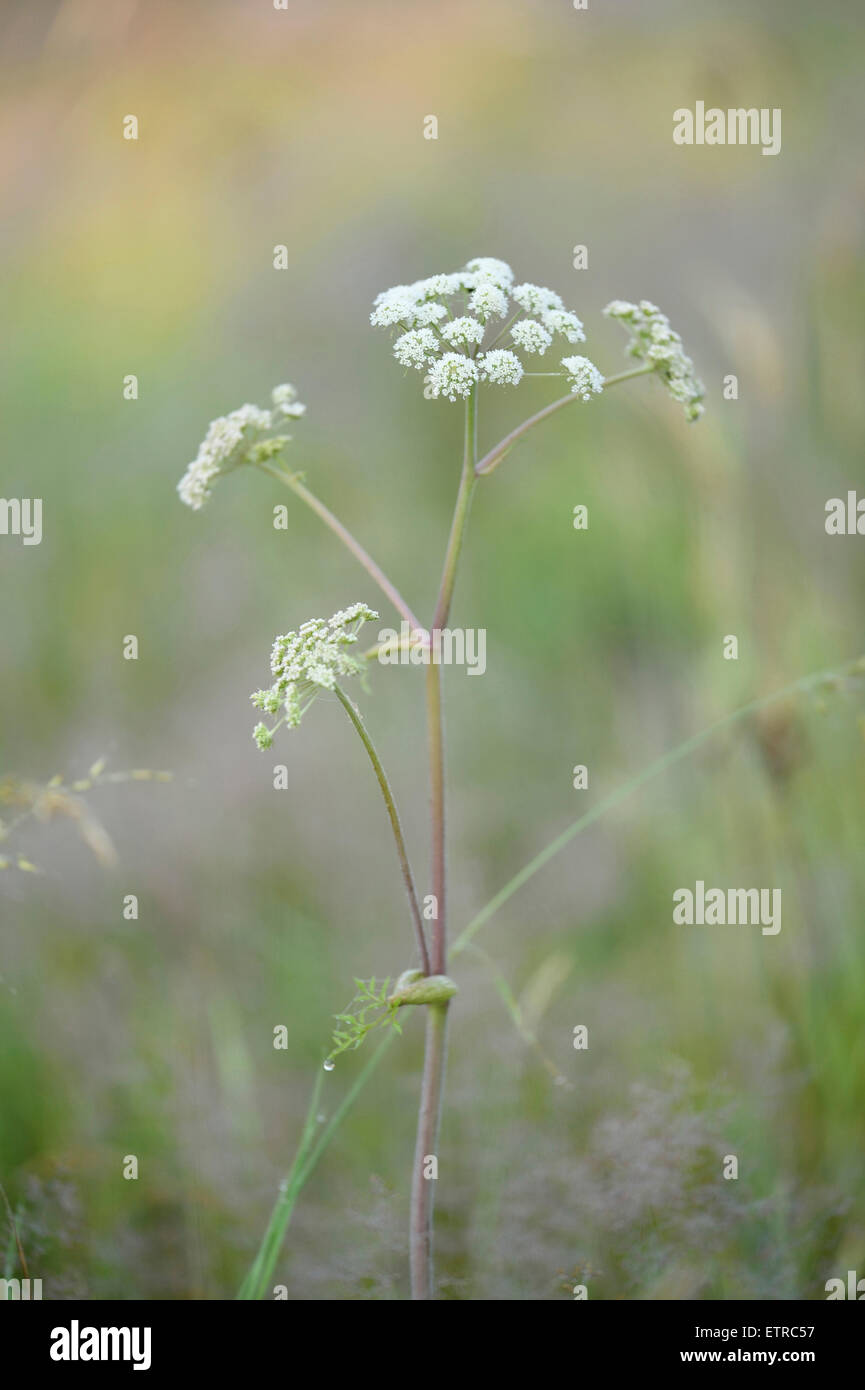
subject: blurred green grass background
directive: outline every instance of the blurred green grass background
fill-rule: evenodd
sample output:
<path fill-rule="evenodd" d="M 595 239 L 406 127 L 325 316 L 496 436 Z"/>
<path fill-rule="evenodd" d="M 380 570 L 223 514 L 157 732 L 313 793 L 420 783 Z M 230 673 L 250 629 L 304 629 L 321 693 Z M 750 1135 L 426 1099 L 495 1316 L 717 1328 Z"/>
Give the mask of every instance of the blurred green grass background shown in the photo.
<path fill-rule="evenodd" d="M 587 324 L 587 354 L 608 374 L 623 364 L 621 331 L 600 316 L 610 298 L 652 298 L 671 316 L 709 389 L 707 418 L 690 428 L 654 382 L 640 382 L 544 424 L 478 491 L 452 620 L 488 631 L 486 678 L 446 672 L 453 928 L 465 923 L 515 870 L 588 806 L 691 733 L 751 698 L 863 651 L 861 543 L 824 535 L 824 502 L 860 484 L 863 424 L 862 12 L 852 1 L 613 2 L 578 13 L 567 3 L 385 4 L 117 3 L 4 4 L 0 154 L 3 200 L 2 495 L 44 498 L 43 544 L 1 539 L 0 772 L 79 775 L 101 754 L 115 767 L 171 768 L 173 784 L 117 787 L 92 797 L 117 846 L 121 866 L 106 874 L 62 823 L 32 830 L 21 845 L 45 873 L 0 878 L 0 1175 L 46 1298 L 230 1298 L 251 1259 L 301 1126 L 310 1083 L 354 975 L 395 974 L 413 962 L 401 889 L 372 776 L 345 720 L 324 702 L 271 756 L 256 753 L 247 694 L 265 681 L 272 636 L 361 597 L 392 618 L 356 563 L 275 483 L 243 474 L 225 481 L 199 516 L 180 506 L 173 488 L 211 419 L 289 379 L 307 404 L 290 457 L 424 615 L 432 606 L 459 468 L 462 414 L 403 376 L 367 315 L 378 290 L 491 254 L 559 293 Z M 865 1266 L 863 861 L 863 696 L 852 686 L 823 701 L 791 700 L 720 737 L 585 834 L 505 907 L 480 938 L 526 1006 L 545 1050 L 575 1087 L 558 1089 L 514 1031 L 485 968 L 463 956 L 453 1023 L 438 1197 L 439 1282 L 445 1298 L 568 1298 L 575 1274 L 600 1298 L 822 1298 L 825 1279 Z M 389 1055 L 303 1194 L 277 1274 L 293 1299 L 406 1297 L 404 1239 L 421 1042 L 417 1020 Z M 426 883 L 426 779 L 421 672 L 382 668 L 363 707 L 397 791 L 419 881 Z M 695 882 L 782 887 L 782 933 L 673 927 L 672 891 Z M 674 147 L 671 112 L 695 102 L 783 108 L 783 153 Z M 533 381 L 483 400 L 482 448 L 551 398 L 551 382 Z M 326 1082 L 324 1114 L 334 1107 L 361 1059 L 344 1058 Z M 719 1181 L 723 1154 L 739 1155 L 739 1182 Z M 272 790 L 273 762 L 288 764 L 291 790 Z M 139 142 L 120 139 L 126 113 L 140 118 Z M 572 1051 L 574 1024 L 589 1026 L 589 1052 Z M 139 921 L 122 920 L 125 893 L 140 896 Z M 589 532 L 571 527 L 576 502 L 590 507 Z M 570 786 L 576 762 L 590 767 L 588 792 Z M 286 501 L 289 531 L 272 529 L 272 506 Z M 721 660 L 725 634 L 739 636 L 739 661 Z M 126 633 L 139 636 L 139 661 L 121 659 Z M 140 1180 L 122 1180 L 125 1154 L 139 1156 Z M 727 372 L 739 376 L 739 401 L 721 399 Z M 139 376 L 140 399 L 122 400 L 125 374 Z M 289 246 L 290 269 L 271 268 L 275 244 Z M 589 247 L 589 270 L 572 269 L 574 245 Z M 289 1028 L 288 1051 L 273 1050 L 275 1025 Z M 439 119 L 438 141 L 421 138 L 428 113 Z"/>

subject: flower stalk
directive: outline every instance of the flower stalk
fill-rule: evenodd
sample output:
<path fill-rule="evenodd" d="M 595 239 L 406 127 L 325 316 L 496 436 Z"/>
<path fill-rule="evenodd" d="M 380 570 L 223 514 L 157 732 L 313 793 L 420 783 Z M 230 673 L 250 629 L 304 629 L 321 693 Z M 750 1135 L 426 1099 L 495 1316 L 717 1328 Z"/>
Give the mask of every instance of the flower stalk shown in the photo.
<path fill-rule="evenodd" d="M 426 1160 L 435 1154 L 439 1132 L 446 1062 L 448 1002 L 428 1006 L 423 1080 L 417 1130 L 411 1198 L 410 1253 L 412 1299 L 423 1300 L 433 1298 L 433 1239 L 434 1185 L 423 1173 Z M 430 771 L 432 838 L 432 878 L 436 909 L 432 938 L 433 971 L 444 976 L 447 965 L 447 882 L 444 743 L 441 666 L 432 660 L 426 672 L 426 691 Z M 473 389 L 466 400 L 462 470 L 437 601 L 430 636 L 447 625 L 458 567 L 476 483 L 475 464 L 477 449 L 477 388 Z"/>
<path fill-rule="evenodd" d="M 484 476 L 492 472 L 510 450 L 530 429 L 558 411 L 582 398 L 578 393 L 570 393 L 553 402 L 525 420 L 495 445 L 475 466 L 476 476 Z M 641 366 L 604 379 L 603 386 L 605 390 L 618 383 L 653 373 L 656 369 L 652 363 Z"/>
<path fill-rule="evenodd" d="M 409 902 L 415 936 L 424 974 L 430 975 L 430 961 L 414 882 L 397 807 L 384 769 L 358 709 L 337 683 L 334 691 L 361 740 L 374 770 L 388 814 Z"/>
<path fill-rule="evenodd" d="M 263 460 L 258 465 L 259 469 L 287 486 L 309 509 L 313 511 L 355 557 L 401 615 L 416 629 L 423 631 L 422 626 L 396 587 L 365 549 L 331 511 L 305 485 L 297 474 L 292 474 Z"/>
<path fill-rule="evenodd" d="M 449 1003 L 426 1005 L 425 1053 L 411 1189 L 410 1248 L 410 1278 L 413 1301 L 430 1300 L 434 1297 L 433 1234 L 432 1224 L 434 1179 L 425 1175 L 427 1160 L 437 1156 L 446 1057 Z"/>

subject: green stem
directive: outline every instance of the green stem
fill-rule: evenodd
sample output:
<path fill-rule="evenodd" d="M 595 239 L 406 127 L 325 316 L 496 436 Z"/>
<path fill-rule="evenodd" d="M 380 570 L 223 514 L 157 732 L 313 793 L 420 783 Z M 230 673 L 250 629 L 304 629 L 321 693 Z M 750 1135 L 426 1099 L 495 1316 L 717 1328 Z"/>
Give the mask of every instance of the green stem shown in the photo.
<path fill-rule="evenodd" d="M 364 548 L 335 516 L 300 480 L 298 476 L 287 473 L 281 469 L 262 462 L 257 465 L 261 470 L 289 487 L 330 529 L 356 558 L 398 611 L 411 625 L 413 629 L 424 630 L 407 603 L 396 588 Z"/>
<path fill-rule="evenodd" d="M 424 1068 L 411 1189 L 410 1268 L 412 1300 L 431 1300 L 434 1296 L 433 1246 L 433 1191 L 436 1178 L 424 1176 L 425 1160 L 437 1157 L 437 1151 L 446 1059 L 448 1007 L 446 1003 L 427 1006 Z"/>
<path fill-rule="evenodd" d="M 430 781 L 431 856 L 432 890 L 435 902 L 435 915 L 432 928 L 433 973 L 446 973 L 446 875 L 444 749 L 444 736 L 442 702 L 442 683 L 440 666 L 434 659 L 432 651 L 425 678 L 428 732 Z"/>
<path fill-rule="evenodd" d="M 573 392 L 556 400 L 524 421 L 501 440 L 475 466 L 475 475 L 482 476 L 492 472 L 518 440 L 537 424 L 564 407 L 583 398 L 578 393 Z M 615 384 L 654 372 L 656 368 L 654 364 L 645 364 L 640 367 L 604 379 L 604 390 Z"/>
<path fill-rule="evenodd" d="M 362 741 L 374 770 L 386 807 L 390 821 L 408 897 L 413 924 L 424 973 L 430 974 L 430 962 L 415 887 L 396 804 L 386 775 L 378 755 L 357 708 L 337 684 L 334 690 Z"/>
<path fill-rule="evenodd" d="M 410 1259 L 412 1298 L 418 1300 L 432 1299 L 434 1290 L 432 1255 L 433 1240 L 434 1180 L 423 1178 L 424 1157 L 435 1156 L 442 1102 L 445 1071 L 448 1005 L 428 1006 L 423 1082 L 418 1120 L 411 1198 Z M 444 742 L 441 670 L 432 653 L 426 676 L 426 690 L 430 769 L 432 840 L 432 883 L 436 904 L 432 943 L 433 973 L 446 974 L 447 952 Z M 447 624 L 459 560 L 476 482 L 474 465 L 477 454 L 477 399 L 476 387 L 466 401 L 463 465 L 430 638 Z"/>
<path fill-rule="evenodd" d="M 495 336 L 484 349 L 485 352 L 491 351 L 495 345 L 514 324 L 524 311 L 521 307 L 509 320 L 507 320 L 503 325 Z"/>
<path fill-rule="evenodd" d="M 446 929 L 446 886 L 444 740 L 442 705 L 442 685 L 440 668 L 432 652 L 426 680 L 430 760 L 432 820 L 432 880 L 437 912 L 433 929 L 433 969 L 435 973 L 446 973 L 447 936 Z M 430 639 L 434 643 L 436 632 L 445 628 L 450 611 L 458 564 L 477 480 L 474 471 L 477 431 L 477 387 L 466 400 L 463 463 L 436 607 L 431 626 Z"/>

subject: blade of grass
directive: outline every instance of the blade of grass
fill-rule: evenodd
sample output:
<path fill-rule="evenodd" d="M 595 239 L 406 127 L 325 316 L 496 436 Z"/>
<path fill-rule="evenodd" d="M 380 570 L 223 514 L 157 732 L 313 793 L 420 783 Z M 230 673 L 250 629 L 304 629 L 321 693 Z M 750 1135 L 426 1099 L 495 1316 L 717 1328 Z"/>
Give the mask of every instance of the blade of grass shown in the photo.
<path fill-rule="evenodd" d="M 837 669 L 823 670 L 803 677 L 724 716 L 662 756 L 622 786 L 602 799 L 596 806 L 573 822 L 515 875 L 502 888 L 475 916 L 463 930 L 453 945 L 451 954 L 456 955 L 468 947 L 476 933 L 484 926 L 500 907 L 581 832 L 624 801 L 635 791 L 671 766 L 687 757 L 717 732 L 787 696 L 804 691 L 825 682 L 841 679 L 862 668 L 863 658 L 859 657 Z"/>
<path fill-rule="evenodd" d="M 237 1294 L 238 1301 L 262 1299 L 268 1291 L 273 1274 L 297 1200 L 322 1155 L 396 1035 L 388 1033 L 367 1061 L 316 1142 L 314 1142 L 319 1099 L 323 1078 L 321 1072 L 316 1079 L 298 1147 L 288 1175 L 280 1186 L 280 1191 L 255 1259 Z"/>
<path fill-rule="evenodd" d="M 490 971 L 498 994 L 525 1045 L 535 1053 L 547 1072 L 557 1085 L 571 1089 L 571 1084 L 544 1051 L 534 1031 L 527 1026 L 520 1005 L 507 980 L 495 962 L 486 951 L 475 943 L 469 947 L 484 963 Z"/>
<path fill-rule="evenodd" d="M 298 1146 L 287 1177 L 281 1182 L 279 1194 L 255 1259 L 237 1294 L 239 1300 L 259 1298 L 275 1263 L 279 1249 L 290 1219 L 295 1197 L 291 1196 L 296 1176 L 305 1156 L 311 1147 L 323 1077 L 320 1070 L 314 1084 Z"/>

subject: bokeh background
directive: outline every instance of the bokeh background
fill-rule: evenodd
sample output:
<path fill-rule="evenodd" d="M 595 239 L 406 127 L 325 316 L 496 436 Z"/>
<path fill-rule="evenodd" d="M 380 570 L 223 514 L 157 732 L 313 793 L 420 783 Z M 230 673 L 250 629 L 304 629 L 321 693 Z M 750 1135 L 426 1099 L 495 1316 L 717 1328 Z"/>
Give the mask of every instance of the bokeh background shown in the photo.
<path fill-rule="evenodd" d="M 488 631 L 486 677 L 446 672 L 453 927 L 459 928 L 561 828 L 684 738 L 745 702 L 862 652 L 863 540 L 825 536 L 825 500 L 861 486 L 863 418 L 863 19 L 855 0 L 593 0 L 587 13 L 562 0 L 448 0 L 432 5 L 186 0 L 2 4 L 2 495 L 45 499 L 42 545 L 1 537 L 0 771 L 37 781 L 80 777 L 102 755 L 111 769 L 171 769 L 173 782 L 112 785 L 85 798 L 116 844 L 117 865 L 100 865 L 67 817 L 25 826 L 8 842 L 42 870 L 0 874 L 0 1176 L 30 1267 L 50 1298 L 232 1298 L 253 1255 L 299 1136 L 311 1086 L 354 975 L 394 975 L 413 962 L 402 892 L 376 786 L 345 718 L 324 700 L 269 756 L 254 749 L 248 693 L 264 682 L 272 636 L 361 597 L 392 617 L 354 560 L 277 483 L 244 473 L 224 481 L 200 515 L 181 506 L 173 489 L 211 419 L 289 379 L 307 404 L 290 456 L 423 613 L 431 609 L 459 468 L 461 412 L 404 375 L 367 315 L 378 290 L 489 254 L 558 291 L 587 324 L 587 354 L 608 374 L 624 365 L 622 332 L 600 314 L 611 297 L 654 299 L 671 316 L 708 387 L 708 415 L 691 428 L 655 382 L 639 382 L 546 422 L 479 490 L 452 620 Z M 437 1192 L 439 1293 L 450 1299 L 561 1299 L 580 1277 L 594 1298 L 822 1298 L 825 1280 L 865 1266 L 863 691 L 856 681 L 782 700 L 717 737 L 588 830 L 504 907 L 480 936 L 564 1087 L 516 1032 L 484 961 L 460 958 Z M 408 1293 L 404 1235 L 423 1029 L 416 1018 L 384 1060 L 303 1192 L 276 1273 L 292 1299 L 403 1299 Z M 396 788 L 420 884 L 428 877 L 422 671 L 380 668 L 363 708 Z M 673 146 L 672 111 L 705 104 L 783 108 L 783 153 Z M 671 892 L 695 883 L 782 887 L 783 930 L 674 927 Z M 550 399 L 555 383 L 539 380 L 483 398 L 482 448 Z M 343 1057 L 322 1088 L 321 1115 L 331 1115 L 364 1061 Z M 8 1218 L 1 1216 L 7 1271 L 17 1272 Z M 739 1155 L 739 1181 L 721 1181 L 723 1155 Z M 571 788 L 573 764 L 589 765 L 589 790 Z M 291 789 L 273 790 L 272 765 L 287 764 Z M 572 508 L 589 505 L 589 532 L 573 531 Z M 589 1026 L 589 1051 L 572 1050 L 574 1025 Z M 120 137 L 128 113 L 141 122 L 137 144 Z M 726 634 L 739 636 L 739 661 L 721 659 Z M 289 503 L 288 531 L 271 526 L 276 503 Z M 139 376 L 139 400 L 122 399 L 125 374 Z M 139 637 L 139 660 L 122 659 L 126 634 Z M 722 377 L 733 372 L 740 399 L 723 400 Z M 289 246 L 289 269 L 272 269 L 277 243 Z M 588 246 L 589 269 L 572 268 L 574 245 Z M 138 921 L 121 914 L 128 893 L 139 895 Z"/>

